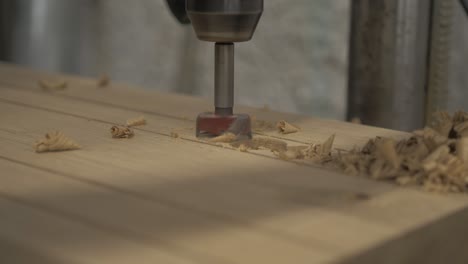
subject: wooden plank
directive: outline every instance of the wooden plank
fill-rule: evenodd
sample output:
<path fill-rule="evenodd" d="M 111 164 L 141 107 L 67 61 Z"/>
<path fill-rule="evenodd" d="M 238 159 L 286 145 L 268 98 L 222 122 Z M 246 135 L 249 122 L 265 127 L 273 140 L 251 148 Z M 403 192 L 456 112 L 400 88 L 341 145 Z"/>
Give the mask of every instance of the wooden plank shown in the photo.
<path fill-rule="evenodd" d="M 3 103 L 1 109 L 6 118 L 2 130 L 2 141 L 6 142 L 3 154 L 33 165 L 66 174 L 70 173 L 83 179 L 94 180 L 129 191 L 143 194 L 155 200 L 171 201 L 194 208 L 199 212 L 224 214 L 241 224 L 248 220 L 250 229 L 288 238 L 290 243 L 296 240 L 311 248 L 317 247 L 326 257 L 335 258 L 365 249 L 379 241 L 383 241 L 412 228 L 423 225 L 465 205 L 466 200 L 450 197 L 446 199 L 406 189 L 397 189 L 381 184 L 342 175 L 328 171 L 306 167 L 232 151 L 228 151 L 192 142 L 178 141 L 142 130 L 132 141 L 116 141 L 108 138 L 107 125 L 97 121 L 88 121 L 84 118 L 75 117 Z M 30 151 L 30 143 L 46 129 L 52 128 L 51 124 L 59 124 L 65 128 L 66 133 L 71 135 L 90 148 L 81 151 L 38 155 Z M 375 198 L 368 202 L 357 202 L 349 199 L 349 195 L 364 189 L 369 190 Z M 423 210 L 430 210 L 432 214 L 424 215 L 414 209 L 419 207 Z M 233 170 L 232 161 L 243 161 Z M 155 189 L 141 188 L 149 185 L 159 187 Z M 15 120 L 29 120 L 29 123 L 19 123 Z M 333 254 L 325 249 L 331 247 L 335 249 Z M 61 163 L 49 163 L 58 158 Z M 212 242 L 217 245 L 222 236 Z M 89 105 L 85 104 L 81 108 L 87 110 Z M 356 240 L 363 232 L 367 235 Z M 84 167 L 90 167 L 85 171 L 79 171 Z M 96 113 L 106 109 L 95 109 Z M 171 179 L 175 180 L 170 184 L 166 183 Z M 155 175 L 154 168 L 160 169 Z M 229 172 L 222 168 L 230 168 Z"/>
<path fill-rule="evenodd" d="M 0 88 L 0 110 L 2 117 L 0 124 L 0 156 L 9 167 L 12 177 L 0 178 L 0 189 L 16 199 L 40 207 L 42 211 L 63 212 L 73 218 L 84 220 L 114 234 L 125 234 L 125 239 L 132 238 L 146 245 L 158 242 L 164 253 L 176 251 L 174 255 L 197 259 L 204 263 L 243 263 L 248 262 L 265 263 L 342 261 L 372 250 L 375 245 L 384 243 L 385 248 L 377 252 L 392 253 L 393 240 L 417 228 L 432 232 L 431 226 L 450 213 L 466 207 L 468 202 L 465 196 L 438 196 L 352 177 L 306 164 L 299 165 L 270 158 L 264 153 L 255 154 L 228 150 L 197 141 L 189 128 L 183 133 L 183 139 L 177 140 L 170 138 L 168 134 L 171 129 L 192 127 L 194 122 L 184 117 L 211 108 L 204 100 L 129 89 L 125 86 L 118 85 L 107 90 L 98 90 L 92 80 L 66 76 L 71 85 L 67 91 L 53 94 L 38 92 L 36 80 L 54 76 L 8 66 L 0 66 L 0 82 L 11 84 Z M 272 132 L 268 135 L 299 143 L 320 141 L 331 133 L 338 133 L 338 147 L 349 148 L 377 135 L 402 137 L 404 133 L 325 120 L 312 119 L 300 116 L 243 108 L 266 120 L 287 119 L 303 126 L 303 132 L 285 137 Z M 79 151 L 39 155 L 32 152 L 31 143 L 46 131 L 59 128 L 86 147 Z M 150 122 L 147 126 L 138 130 L 136 137 L 130 140 L 116 140 L 109 138 L 109 125 L 144 112 Z M 183 235 L 173 237 L 170 229 L 160 237 L 156 231 L 165 226 L 180 227 Z M 355 200 L 353 195 L 364 190 L 372 196 L 370 200 Z M 32 172 L 22 173 L 17 169 L 24 165 Z M 423 250 L 426 242 L 416 239 L 420 245 L 418 250 Z M 57 193 L 65 199 L 57 199 L 48 193 Z M 10 238 L 8 244 L 17 245 Z M 42 195 L 34 196 L 38 189 Z"/>
<path fill-rule="evenodd" d="M 12 85 L 17 88 L 39 91 L 37 81 L 43 79 L 64 79 L 69 81 L 69 88 L 56 95 L 74 99 L 103 104 L 109 107 L 114 106 L 136 111 L 155 114 L 194 122 L 196 115 L 201 112 L 213 110 L 212 100 L 143 90 L 125 84 L 113 83 L 111 87 L 104 89 L 96 89 L 96 79 L 67 76 L 50 73 L 45 73 L 17 67 L 6 64 L 0 64 L 0 83 Z M 405 135 L 404 133 L 380 128 L 359 125 L 331 120 L 326 120 L 293 114 L 276 112 L 236 105 L 236 111 L 248 113 L 260 120 L 264 120 L 274 123 L 280 120 L 287 120 L 301 127 L 303 132 L 289 135 L 282 135 L 274 131 L 260 133 L 277 138 L 304 143 L 314 143 L 324 141 L 330 134 L 336 134 L 336 147 L 346 149 L 363 144 L 371 137 L 376 136 L 400 137 Z"/>
<path fill-rule="evenodd" d="M 2 212 L 0 219 L 0 256 L 0 263 L 41 263 L 48 264 L 71 263 L 101 264 L 108 263 L 170 263 L 187 264 L 196 262 L 175 256 L 160 250 L 154 245 L 150 245 L 126 239 L 114 233 L 110 233 L 85 223 L 55 215 L 40 209 L 32 207 L 28 203 L 11 197 L 0 192 L 0 212 Z"/>
<path fill-rule="evenodd" d="M 247 259 L 261 262 L 278 263 L 293 259 L 299 262 L 309 259 L 323 260 L 323 253 L 315 250 L 313 244 L 309 243 L 310 248 L 299 246 L 278 236 L 258 231 L 247 224 L 231 219 L 222 218 L 202 213 L 193 213 L 190 207 L 181 203 L 167 202 L 180 187 L 183 192 L 186 183 L 168 183 L 164 185 L 158 174 L 152 174 L 147 170 L 143 178 L 131 171 L 121 168 L 122 173 L 108 173 L 106 177 L 112 177 L 106 184 L 117 185 L 122 191 L 114 194 L 95 190 L 78 186 L 72 182 L 57 181 L 50 177 L 45 179 L 36 176 L 26 178 L 27 173 L 19 173 L 11 167 L 1 167 L 10 177 L 2 177 L 1 189 L 7 190 L 9 194 L 21 195 L 33 201 L 38 201 L 57 210 L 62 210 L 121 231 L 130 232 L 140 239 L 160 239 L 170 246 L 178 246 L 181 255 L 184 250 L 209 256 L 216 260 L 211 263 L 242 263 Z M 70 130 L 87 125 L 91 131 L 93 126 L 87 121 L 78 122 L 72 118 L 71 122 L 58 121 L 60 117 L 52 118 L 55 114 L 44 112 L 44 116 L 36 115 L 34 111 L 21 111 L 20 107 L 13 107 L 9 110 L 1 105 L 0 109 L 5 110 L 6 115 L 13 113 L 19 120 L 27 115 L 38 122 L 32 122 L 31 127 L 44 123 L 48 124 L 58 122 L 66 125 Z M 59 158 L 61 166 L 54 165 L 55 169 L 67 175 L 71 171 L 80 171 L 79 175 L 90 180 L 95 179 L 102 180 L 98 174 L 103 170 L 85 166 L 75 157 L 70 163 Z M 200 196 L 200 189 L 194 182 L 189 197 L 181 191 L 183 200 Z M 30 162 L 38 166 L 43 162 L 47 163 L 56 158 L 39 155 L 39 163 Z M 124 151 L 128 146 L 118 152 L 127 154 L 112 157 L 121 160 L 127 155 L 135 155 L 130 151 Z M 285 255 L 272 257 L 268 252 L 273 249 L 284 252 Z M 27 195 L 38 191 L 43 194 L 52 193 L 52 197 L 32 196 Z M 3 155 L 10 152 L 10 157 L 16 157 L 14 150 L 7 147 Z M 125 188 L 130 189 L 129 193 L 140 193 L 143 195 L 126 195 Z M 142 199 L 154 192 L 153 199 Z M 80 152 L 65 153 L 72 157 Z M 157 166 L 161 173 L 165 173 L 164 168 Z M 158 204 L 161 195 L 165 199 Z M 100 163 L 104 160 L 94 159 Z M 16 130 L 15 125 L 10 128 Z M 48 183 L 41 186 L 41 182 Z M 93 136 L 86 135 L 82 138 Z M 69 194 L 72 198 L 66 198 Z M 116 167 L 110 168 L 115 171 Z M 6 123 L 11 123 L 6 119 Z M 208 181 L 206 186 L 210 186 Z M 183 230 L 183 234 L 178 233 Z"/>

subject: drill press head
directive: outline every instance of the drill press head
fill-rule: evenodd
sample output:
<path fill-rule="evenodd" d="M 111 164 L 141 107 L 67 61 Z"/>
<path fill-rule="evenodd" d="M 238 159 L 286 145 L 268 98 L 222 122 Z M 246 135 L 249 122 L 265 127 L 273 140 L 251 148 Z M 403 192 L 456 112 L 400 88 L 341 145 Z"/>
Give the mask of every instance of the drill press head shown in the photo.
<path fill-rule="evenodd" d="M 247 41 L 251 39 L 261 16 L 263 9 L 263 0 L 187 0 L 186 7 L 187 13 L 192 23 L 194 29 L 199 39 L 206 41 L 227 43 Z"/>

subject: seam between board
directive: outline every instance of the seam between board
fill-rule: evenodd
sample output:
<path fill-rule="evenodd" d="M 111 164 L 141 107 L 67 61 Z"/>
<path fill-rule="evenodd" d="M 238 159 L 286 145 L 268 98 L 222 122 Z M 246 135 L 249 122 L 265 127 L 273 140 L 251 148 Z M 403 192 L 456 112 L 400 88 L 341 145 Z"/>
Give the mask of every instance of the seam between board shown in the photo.
<path fill-rule="evenodd" d="M 190 121 L 195 122 L 195 119 L 190 119 L 175 116 L 161 113 L 147 110 L 139 109 L 134 108 L 97 100 L 70 95 L 64 94 L 53 94 L 49 93 L 48 95 L 55 97 L 59 97 L 73 100 L 92 104 L 96 105 L 109 107 L 124 110 L 138 112 L 150 115 L 156 116 L 183 121 Z M 40 92 L 34 91 L 21 85 L 16 84 L 3 81 L 0 81 L 0 83 L 4 89 L 15 90 L 7 86 L 10 86 L 18 88 L 25 92 L 37 94 L 42 93 L 44 96 L 44 92 Z M 269 135 L 264 133 L 258 132 L 253 132 L 254 135 L 260 135 L 266 137 L 303 144 L 310 144 L 310 142 L 306 142 L 299 140 L 284 138 L 279 136 Z"/>
<path fill-rule="evenodd" d="M 0 102 L 34 109 L 58 114 L 86 120 L 111 125 L 121 125 L 118 123 L 112 122 L 95 118 L 85 116 L 71 113 L 63 111 L 56 110 L 44 107 L 2 98 L 0 98 Z M 298 161 L 281 159 L 258 153 L 246 152 L 245 154 L 249 155 L 253 155 L 259 157 L 271 159 L 280 162 L 284 162 L 317 169 L 331 170 L 318 165 Z M 184 137 L 180 137 L 180 139 L 186 141 L 199 144 L 202 144 L 232 151 L 239 151 L 234 148 L 230 148 L 218 145 L 217 144 L 189 138 Z M 160 132 L 136 127 L 132 128 L 136 130 L 159 135 L 172 138 L 170 134 Z"/>

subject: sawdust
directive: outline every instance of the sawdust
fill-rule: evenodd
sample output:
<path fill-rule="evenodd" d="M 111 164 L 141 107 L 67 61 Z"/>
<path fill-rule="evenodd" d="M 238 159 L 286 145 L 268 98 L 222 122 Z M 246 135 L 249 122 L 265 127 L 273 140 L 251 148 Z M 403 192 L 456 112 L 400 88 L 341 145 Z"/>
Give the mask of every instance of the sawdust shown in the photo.
<path fill-rule="evenodd" d="M 130 127 L 124 126 L 112 126 L 110 130 L 111 134 L 113 138 L 130 138 L 134 136 L 134 132 Z"/>
<path fill-rule="evenodd" d="M 332 148 L 334 143 L 335 137 L 335 135 L 332 135 L 322 143 L 320 144 L 314 144 L 310 146 L 307 150 L 306 158 L 307 156 L 307 158 L 317 162 L 324 163 L 328 162 L 332 160 Z"/>
<path fill-rule="evenodd" d="M 57 81 L 52 82 L 52 81 L 43 80 L 39 80 L 38 83 L 39 87 L 44 91 L 59 91 L 64 90 L 66 89 L 68 85 L 67 81 L 63 80 Z"/>
<path fill-rule="evenodd" d="M 146 119 L 142 116 L 132 119 L 130 119 L 126 121 L 126 125 L 130 127 L 146 125 L 147 124 Z"/>
<path fill-rule="evenodd" d="M 428 191 L 439 192 L 468 192 L 468 138 L 464 137 L 468 123 L 468 114 L 464 112 L 458 112 L 451 116 L 445 112 L 440 112 L 435 115 L 434 122 L 431 126 L 414 132 L 410 138 L 398 141 L 379 137 L 371 140 L 360 149 L 355 149 L 346 153 L 339 153 L 336 160 L 342 169 L 347 173 L 355 175 L 361 175 L 375 179 L 394 182 L 400 185 L 419 186 Z"/>
<path fill-rule="evenodd" d="M 264 120 L 259 120 L 254 116 L 253 115 L 251 116 L 252 128 L 253 132 L 257 132 L 258 133 L 272 131 L 276 130 L 276 127 L 274 123 Z"/>
<path fill-rule="evenodd" d="M 274 139 L 266 137 L 255 137 L 249 140 L 231 141 L 230 144 L 233 147 L 245 152 L 249 150 L 260 150 L 262 149 L 269 150 L 277 157 L 284 160 L 297 160 L 306 159 L 316 161 L 314 162 L 326 163 L 332 160 L 331 156 L 331 152 L 335 135 L 333 135 L 322 143 L 318 144 L 293 146 L 288 146 L 288 143 L 282 140 Z"/>
<path fill-rule="evenodd" d="M 223 134 L 219 136 L 209 139 L 208 141 L 212 143 L 230 143 L 236 140 L 237 136 L 234 134 L 229 132 L 224 134 Z"/>
<path fill-rule="evenodd" d="M 295 133 L 301 130 L 300 129 L 298 126 L 296 126 L 291 124 L 283 120 L 282 120 L 278 122 L 276 126 L 279 132 L 283 134 L 288 134 Z"/>
<path fill-rule="evenodd" d="M 58 131 L 46 133 L 44 138 L 39 140 L 35 143 L 34 148 L 37 153 L 48 152 L 63 151 L 80 149 L 81 147 L 75 142 L 69 138 L 65 136 L 62 132 Z"/>
<path fill-rule="evenodd" d="M 243 148 L 249 150 L 256 150 L 265 149 L 270 150 L 274 152 L 283 152 L 287 150 L 287 144 L 285 141 L 274 139 L 263 137 L 254 137 L 253 139 L 247 140 L 236 141 L 231 143 L 231 147 L 232 146 L 236 148 L 240 148 L 243 144 Z"/>
<path fill-rule="evenodd" d="M 102 88 L 107 87 L 110 85 L 110 81 L 111 81 L 109 76 L 106 74 L 101 74 L 97 80 L 96 84 L 98 88 Z"/>
<path fill-rule="evenodd" d="M 288 160 L 300 160 L 302 159 L 311 160 L 315 162 L 324 164 L 328 162 L 332 161 L 332 149 L 335 135 L 331 135 L 327 140 L 320 144 L 312 144 L 309 146 L 287 146 L 286 149 L 273 151 L 273 153 L 281 159 Z"/>

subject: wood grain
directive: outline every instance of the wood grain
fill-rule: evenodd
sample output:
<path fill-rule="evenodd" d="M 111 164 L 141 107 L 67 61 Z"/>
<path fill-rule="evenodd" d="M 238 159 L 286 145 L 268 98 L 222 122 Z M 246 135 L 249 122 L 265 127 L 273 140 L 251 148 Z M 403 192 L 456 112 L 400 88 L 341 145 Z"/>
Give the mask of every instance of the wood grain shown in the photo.
<path fill-rule="evenodd" d="M 0 217 L 0 240 L 21 252 L 27 250 L 52 262 L 83 263 L 172 263 L 316 263 L 352 261 L 357 256 L 372 252 L 377 245 L 386 245 L 378 252 L 393 252 L 393 240 L 416 229 L 429 230 L 446 216 L 468 207 L 468 199 L 464 196 L 451 195 L 441 196 L 349 176 L 305 162 L 299 164 L 277 159 L 267 151 L 240 152 L 198 140 L 194 136 L 194 114 L 208 109 L 210 104 L 201 99 L 149 92 L 114 84 L 104 89 L 95 89 L 95 80 L 41 73 L 2 64 L 0 73 L 0 212 L 8 212 L 9 217 Z M 285 136 L 273 131 L 263 135 L 286 140 L 290 145 L 321 141 L 331 133 L 336 133 L 338 147 L 348 149 L 377 135 L 403 137 L 406 133 L 345 123 L 241 107 L 242 111 L 252 113 L 265 120 L 288 120 L 301 126 L 302 132 Z M 83 147 L 78 151 L 38 154 L 33 151 L 32 144 L 46 132 L 58 129 L 79 143 Z M 127 119 L 145 115 L 147 125 L 135 128 L 135 136 L 130 139 L 112 139 L 109 130 L 112 125 L 124 124 Z M 59 78 L 68 80 L 67 90 L 51 93 L 40 91 L 36 83 L 38 79 Z M 425 241 L 414 238 L 420 244 L 413 250 L 423 252 Z M 174 129 L 181 137 L 176 139 L 170 136 Z M 358 199 L 361 193 L 368 195 L 370 199 Z"/>

